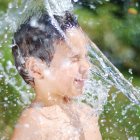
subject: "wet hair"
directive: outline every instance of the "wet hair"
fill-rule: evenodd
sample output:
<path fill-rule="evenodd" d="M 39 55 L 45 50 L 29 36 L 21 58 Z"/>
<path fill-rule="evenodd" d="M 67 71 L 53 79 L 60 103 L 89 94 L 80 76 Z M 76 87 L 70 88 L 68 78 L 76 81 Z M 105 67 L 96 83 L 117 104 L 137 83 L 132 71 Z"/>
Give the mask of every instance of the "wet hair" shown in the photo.
<path fill-rule="evenodd" d="M 55 54 L 54 45 L 55 41 L 64 40 L 64 37 L 58 29 L 53 24 L 52 18 L 46 13 L 44 13 L 40 15 L 42 16 L 34 17 L 36 16 L 29 17 L 29 19 L 24 22 L 18 29 L 14 34 L 13 42 L 12 53 L 14 57 L 15 65 L 19 73 L 28 85 L 29 84 L 34 84 L 34 78 L 29 75 L 28 71 L 25 67 L 26 58 L 30 57 L 30 56 L 41 59 L 43 61 L 45 61 L 48 66 L 53 58 L 54 52 Z M 62 31 L 65 33 L 67 29 L 74 27 L 78 27 L 79 25 L 76 18 L 72 13 L 68 12 L 66 12 L 64 16 L 58 16 L 54 15 L 54 19 L 57 23 Z"/>

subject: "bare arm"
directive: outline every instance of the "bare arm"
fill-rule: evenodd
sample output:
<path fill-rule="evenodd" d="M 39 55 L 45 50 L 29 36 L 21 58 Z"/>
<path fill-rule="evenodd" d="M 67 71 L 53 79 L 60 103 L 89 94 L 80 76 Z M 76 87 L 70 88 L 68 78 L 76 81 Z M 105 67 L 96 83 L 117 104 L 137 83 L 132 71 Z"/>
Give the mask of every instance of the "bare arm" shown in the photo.
<path fill-rule="evenodd" d="M 94 117 L 91 119 L 90 119 L 88 123 L 89 123 L 89 127 L 85 127 L 85 136 L 86 140 L 90 140 L 92 138 L 94 140 L 102 140 L 101 134 L 99 129 L 98 122 L 98 118 Z"/>
<path fill-rule="evenodd" d="M 34 112 L 33 114 L 31 110 L 27 110 L 29 111 L 25 111 L 21 116 L 19 120 L 17 125 L 16 126 L 12 137 L 11 140 L 39 140 L 41 136 L 39 132 L 40 132 L 39 124 L 38 126 L 35 116 L 36 118 L 36 114 Z"/>
<path fill-rule="evenodd" d="M 102 140 L 102 138 L 99 127 L 98 122 L 98 116 L 94 114 L 93 115 L 91 114 L 93 111 L 93 109 L 89 106 L 85 104 L 82 104 L 82 108 L 80 112 L 81 112 L 81 121 L 82 123 L 85 136 L 85 140 L 92 140 L 90 139 L 95 140 Z"/>

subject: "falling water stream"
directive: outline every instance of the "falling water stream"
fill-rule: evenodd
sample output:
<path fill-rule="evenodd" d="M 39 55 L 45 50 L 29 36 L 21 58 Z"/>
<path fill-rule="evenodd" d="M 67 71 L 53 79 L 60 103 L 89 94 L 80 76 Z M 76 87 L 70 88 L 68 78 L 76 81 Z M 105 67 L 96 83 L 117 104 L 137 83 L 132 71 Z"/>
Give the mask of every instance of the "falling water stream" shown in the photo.
<path fill-rule="evenodd" d="M 18 96 L 15 101 L 15 107 L 17 103 L 23 106 L 30 103 L 31 98 L 33 98 L 33 94 L 31 92 L 29 87 L 17 76 L 18 74 L 13 64 L 11 57 L 7 57 L 7 49 L 5 48 L 11 49 L 10 43 L 11 44 L 12 34 L 18 27 L 22 23 L 30 16 L 38 12 L 38 17 L 42 11 L 47 10 L 52 19 L 52 23 L 59 32 L 65 37 L 65 33 L 61 30 L 53 15 L 63 15 L 66 10 L 73 11 L 73 6 L 70 0 L 24 0 L 20 1 L 16 0 L 13 2 L 9 3 L 8 9 L 6 13 L 1 14 L 0 21 L 0 39 L 1 37 L 0 46 L 0 81 L 8 85 L 16 92 L 20 93 L 20 99 Z M 95 113 L 99 114 L 103 111 L 104 107 L 103 107 L 107 102 L 110 90 L 113 86 L 116 90 L 113 95 L 120 93 L 125 95 L 131 102 L 131 103 L 139 105 L 140 103 L 140 92 L 139 88 L 135 88 L 119 71 L 105 56 L 91 40 L 88 47 L 87 45 L 89 57 L 91 64 L 91 68 L 89 72 L 89 78 L 86 83 L 85 88 L 84 94 L 76 99 L 78 101 L 83 101 L 95 108 Z M 4 98 L 5 102 L 0 104 L 4 106 L 8 106 L 7 102 L 9 97 L 5 96 Z M 5 86 L 5 90 L 2 90 L 7 92 L 7 86 Z M 35 21 L 32 22 L 35 24 Z"/>

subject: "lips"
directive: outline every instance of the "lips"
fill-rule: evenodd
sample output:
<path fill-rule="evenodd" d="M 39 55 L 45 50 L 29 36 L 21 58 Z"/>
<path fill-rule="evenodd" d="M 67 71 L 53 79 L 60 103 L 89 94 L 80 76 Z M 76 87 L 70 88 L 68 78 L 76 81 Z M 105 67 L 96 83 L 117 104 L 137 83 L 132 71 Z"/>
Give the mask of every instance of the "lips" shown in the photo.
<path fill-rule="evenodd" d="M 75 85 L 78 87 L 82 88 L 84 85 L 85 79 L 77 78 L 75 78 L 74 81 Z"/>

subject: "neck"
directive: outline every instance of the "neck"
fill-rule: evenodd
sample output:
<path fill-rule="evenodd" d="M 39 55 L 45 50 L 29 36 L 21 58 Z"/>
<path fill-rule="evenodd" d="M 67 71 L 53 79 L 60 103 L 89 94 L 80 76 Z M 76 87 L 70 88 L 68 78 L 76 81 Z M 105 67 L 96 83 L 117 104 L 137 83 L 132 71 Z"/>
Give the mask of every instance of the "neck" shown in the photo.
<path fill-rule="evenodd" d="M 58 105 L 62 104 L 66 104 L 71 103 L 71 98 L 70 98 L 66 96 L 59 96 L 60 94 L 49 93 L 49 92 L 44 93 L 39 90 L 39 91 L 35 89 L 36 96 L 33 102 L 33 103 L 37 104 L 41 104 L 40 105 L 45 107 L 46 106 Z"/>

